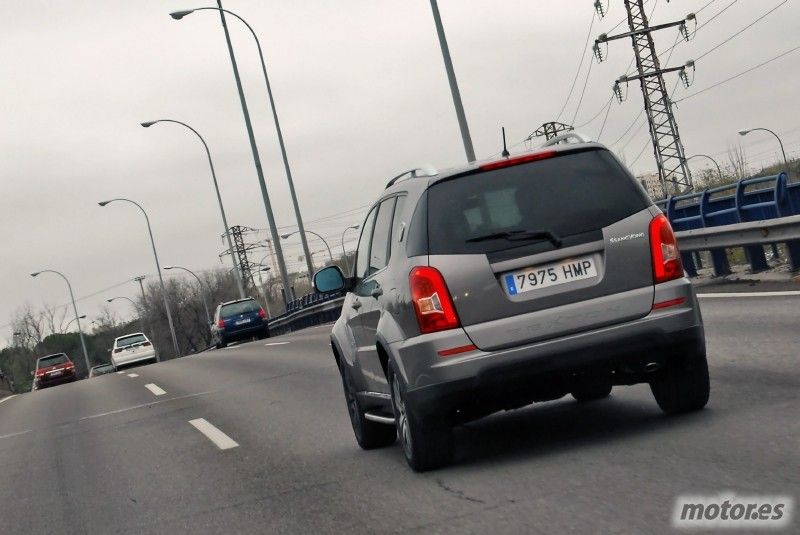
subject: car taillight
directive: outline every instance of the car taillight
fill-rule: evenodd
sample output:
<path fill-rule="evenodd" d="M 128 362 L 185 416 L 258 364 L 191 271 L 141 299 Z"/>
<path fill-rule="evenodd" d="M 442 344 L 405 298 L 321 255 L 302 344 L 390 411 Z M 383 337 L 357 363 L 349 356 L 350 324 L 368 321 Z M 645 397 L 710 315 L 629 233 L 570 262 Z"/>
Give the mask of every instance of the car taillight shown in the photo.
<path fill-rule="evenodd" d="M 121 348 L 117 348 L 113 350 L 113 353 L 118 353 L 122 352 L 123 349 Z"/>
<path fill-rule="evenodd" d="M 668 219 L 664 214 L 659 214 L 650 222 L 649 232 L 653 270 L 654 283 L 661 283 L 683 277 L 683 269 L 676 238 Z"/>
<path fill-rule="evenodd" d="M 260 319 L 261 317 L 262 319 L 266 317 L 266 313 L 264 309 L 262 308 L 261 307 L 258 311 L 258 315 Z"/>
<path fill-rule="evenodd" d="M 451 297 L 443 277 L 437 269 L 423 266 L 414 268 L 410 274 L 410 287 L 412 299 L 420 328 L 422 333 L 431 333 L 459 327 L 460 322 Z"/>
<path fill-rule="evenodd" d="M 43 369 L 37 369 L 35 375 L 36 377 L 40 377 L 45 375 L 45 370 Z"/>
<path fill-rule="evenodd" d="M 550 150 L 552 151 L 545 151 L 528 154 L 511 158 L 507 158 L 500 160 L 494 161 L 480 165 L 480 169 L 484 171 L 488 171 L 518 165 L 535 161 L 547 159 L 556 156 L 558 152 Z"/>
<path fill-rule="evenodd" d="M 150 346 L 152 345 L 151 342 L 147 341 L 140 344 L 143 346 Z"/>
<path fill-rule="evenodd" d="M 225 320 L 220 318 L 217 323 L 217 327 L 221 329 L 225 327 Z"/>

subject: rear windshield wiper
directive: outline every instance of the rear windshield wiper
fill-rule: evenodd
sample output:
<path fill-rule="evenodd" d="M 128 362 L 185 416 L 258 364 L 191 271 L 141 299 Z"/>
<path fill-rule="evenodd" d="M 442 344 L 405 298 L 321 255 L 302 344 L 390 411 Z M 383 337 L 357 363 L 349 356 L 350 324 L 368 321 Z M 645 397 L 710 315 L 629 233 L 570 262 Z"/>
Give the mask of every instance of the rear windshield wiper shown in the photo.
<path fill-rule="evenodd" d="M 551 242 L 555 247 L 560 248 L 562 244 L 562 240 L 558 236 L 551 232 L 546 230 L 535 231 L 515 230 L 498 232 L 472 238 L 466 240 L 467 243 L 472 243 L 497 239 L 505 239 L 509 241 L 524 241 L 547 240 Z"/>

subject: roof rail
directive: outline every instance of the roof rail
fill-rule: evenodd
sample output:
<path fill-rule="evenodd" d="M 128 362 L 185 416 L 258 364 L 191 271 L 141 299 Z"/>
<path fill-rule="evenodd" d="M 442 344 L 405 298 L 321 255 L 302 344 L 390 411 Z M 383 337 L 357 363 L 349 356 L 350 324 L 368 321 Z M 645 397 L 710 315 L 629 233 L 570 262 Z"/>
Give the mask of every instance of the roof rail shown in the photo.
<path fill-rule="evenodd" d="M 551 138 L 541 145 L 541 147 L 547 147 L 562 143 L 568 143 L 572 142 L 579 143 L 587 143 L 593 141 L 587 136 L 575 131 L 571 131 Z"/>
<path fill-rule="evenodd" d="M 431 166 L 427 166 L 425 167 L 415 168 L 407 170 L 394 177 L 387 183 L 386 187 L 387 189 L 405 177 L 409 178 L 426 177 L 435 176 L 439 172 Z"/>

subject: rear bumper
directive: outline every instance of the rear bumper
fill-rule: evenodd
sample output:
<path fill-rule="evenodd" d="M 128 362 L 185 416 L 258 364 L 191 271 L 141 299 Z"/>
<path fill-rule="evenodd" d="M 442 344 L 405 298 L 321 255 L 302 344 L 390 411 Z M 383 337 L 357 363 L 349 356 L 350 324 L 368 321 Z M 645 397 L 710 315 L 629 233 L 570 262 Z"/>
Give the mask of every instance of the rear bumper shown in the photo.
<path fill-rule="evenodd" d="M 40 389 L 63 384 L 76 381 L 78 377 L 74 374 L 70 375 L 66 375 L 45 381 L 39 380 L 36 381 L 36 388 Z"/>
<path fill-rule="evenodd" d="M 114 366 L 117 367 L 124 366 L 139 362 L 157 359 L 156 351 L 154 349 L 147 352 L 137 353 L 130 356 L 121 355 L 117 356 L 112 355 L 111 359 Z"/>
<path fill-rule="evenodd" d="M 267 322 L 262 322 L 251 326 L 233 331 L 224 330 L 219 333 L 220 338 L 226 342 L 239 340 L 256 336 L 269 335 L 269 330 Z"/>
<path fill-rule="evenodd" d="M 705 351 L 704 330 L 694 294 L 688 287 L 687 302 L 681 305 L 654 311 L 639 319 L 566 336 L 490 352 L 476 350 L 450 357 L 439 357 L 437 350 L 468 345 L 472 343 L 462 329 L 424 336 L 393 345 L 391 350 L 407 383 L 409 408 L 420 416 L 452 414 L 458 411 L 482 415 L 539 401 L 561 397 L 578 381 L 609 380 L 616 384 L 631 384 L 647 381 L 647 364 L 664 366 L 684 355 Z"/>

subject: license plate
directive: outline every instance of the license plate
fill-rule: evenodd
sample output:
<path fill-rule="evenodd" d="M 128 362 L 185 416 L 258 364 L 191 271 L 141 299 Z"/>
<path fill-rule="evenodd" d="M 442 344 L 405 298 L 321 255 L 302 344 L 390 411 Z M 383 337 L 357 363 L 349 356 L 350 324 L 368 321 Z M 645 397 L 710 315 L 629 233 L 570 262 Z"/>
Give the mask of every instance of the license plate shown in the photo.
<path fill-rule="evenodd" d="M 542 289 L 575 281 L 589 279 L 597 276 L 595 261 L 592 255 L 528 268 L 503 275 L 504 286 L 508 294 L 512 296 L 530 291 Z"/>
<path fill-rule="evenodd" d="M 54 377 L 62 375 L 63 371 L 59 370 L 51 372 L 50 371 L 48 375 L 51 377 Z"/>
<path fill-rule="evenodd" d="M 235 322 L 235 325 L 243 325 L 251 322 L 251 320 L 249 319 L 244 319 Z"/>

